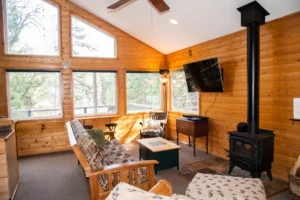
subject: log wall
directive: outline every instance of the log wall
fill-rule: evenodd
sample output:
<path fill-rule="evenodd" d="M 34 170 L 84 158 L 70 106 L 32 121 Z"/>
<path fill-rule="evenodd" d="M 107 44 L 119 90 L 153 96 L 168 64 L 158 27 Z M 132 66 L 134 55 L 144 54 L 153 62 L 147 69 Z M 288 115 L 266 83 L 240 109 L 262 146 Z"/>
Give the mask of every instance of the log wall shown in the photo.
<path fill-rule="evenodd" d="M 100 70 L 117 70 L 118 82 L 118 113 L 117 115 L 89 120 L 86 122 L 105 129 L 104 124 L 109 121 L 111 117 L 112 122 L 116 122 L 119 124 L 118 129 L 117 138 L 123 142 L 130 141 L 130 138 L 134 138 L 140 133 L 137 128 L 138 124 L 137 120 L 143 118 L 143 114 L 137 115 L 126 115 L 125 79 L 126 70 L 151 71 L 157 71 L 161 68 L 165 68 L 165 56 L 161 53 L 106 22 L 67 0 L 48 0 L 59 6 L 61 15 L 60 22 L 61 55 L 56 57 L 42 56 L 27 56 L 5 55 L 4 50 L 3 24 L 2 22 L 0 28 L 1 45 L 0 64 L 0 116 L 8 116 L 7 90 L 6 76 L 5 69 L 57 69 L 61 70 L 62 78 L 63 102 L 63 117 L 59 119 L 33 120 L 25 120 L 16 122 L 16 128 L 18 151 L 18 156 L 37 154 L 66 150 L 70 149 L 65 128 L 65 122 L 74 118 L 73 108 L 72 83 L 72 70 L 80 69 L 89 70 L 95 69 Z M 73 58 L 71 54 L 71 15 L 74 15 L 108 32 L 116 37 L 117 43 L 117 59 L 84 58 Z M 62 61 L 68 61 L 71 65 L 71 69 L 62 69 Z M 0 18 L 3 23 L 2 5 L 1 5 Z"/>
<path fill-rule="evenodd" d="M 276 135 L 275 140 L 275 161 L 273 164 L 273 175 L 287 180 L 287 168 L 292 166 L 299 154 L 300 146 L 300 122 L 293 125 L 290 120 L 293 116 L 293 97 L 300 97 L 300 12 L 294 14 L 269 22 L 261 27 L 260 35 L 261 39 L 260 54 L 261 58 L 260 83 L 260 127 L 262 128 L 274 130 Z M 227 132 L 231 130 L 236 130 L 237 123 L 247 121 L 247 96 L 246 92 L 247 88 L 246 69 L 247 65 L 246 46 L 246 31 L 244 30 L 190 47 L 167 55 L 167 62 L 171 70 L 182 68 L 183 64 L 215 57 L 219 57 L 220 65 L 224 70 L 224 84 L 225 92 L 218 94 L 215 104 L 209 110 L 207 115 L 210 119 L 209 144 L 209 149 L 210 153 L 226 158 L 226 152 L 223 150 L 229 148 Z M 201 93 L 199 101 L 200 115 L 204 115 L 205 111 L 214 101 L 216 93 Z M 176 124 L 175 119 L 181 116 L 182 113 L 173 112 L 170 109 L 168 131 L 169 137 L 176 138 Z M 197 140 L 197 146 L 204 150 L 205 138 Z M 187 137 L 180 136 L 180 140 L 187 141 Z"/>

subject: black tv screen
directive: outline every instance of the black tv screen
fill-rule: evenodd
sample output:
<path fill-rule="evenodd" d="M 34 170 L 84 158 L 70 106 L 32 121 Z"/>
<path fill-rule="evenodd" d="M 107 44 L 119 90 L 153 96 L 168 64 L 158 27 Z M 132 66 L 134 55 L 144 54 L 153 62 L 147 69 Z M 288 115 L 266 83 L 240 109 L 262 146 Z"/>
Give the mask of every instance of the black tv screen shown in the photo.
<path fill-rule="evenodd" d="M 184 69 L 189 93 L 190 92 L 200 91 L 203 92 L 223 92 L 224 90 L 222 77 L 222 73 L 219 65 L 218 58 L 213 58 L 205 60 L 187 64 L 184 65 Z"/>

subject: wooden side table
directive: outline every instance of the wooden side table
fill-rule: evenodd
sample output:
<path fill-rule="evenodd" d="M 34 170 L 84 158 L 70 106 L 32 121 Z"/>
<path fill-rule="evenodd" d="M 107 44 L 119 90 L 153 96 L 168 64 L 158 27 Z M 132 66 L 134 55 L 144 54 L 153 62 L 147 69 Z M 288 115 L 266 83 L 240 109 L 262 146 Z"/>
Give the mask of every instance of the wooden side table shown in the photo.
<path fill-rule="evenodd" d="M 191 136 L 193 140 L 194 152 L 194 157 L 195 155 L 195 139 L 198 137 L 206 136 L 206 153 L 208 153 L 208 118 L 196 120 L 190 120 L 187 118 L 179 118 L 177 119 L 176 120 L 176 124 L 177 142 L 178 145 L 178 137 L 179 133 L 181 133 L 188 136 L 189 142 L 189 147 L 191 146 L 190 142 L 190 138 Z"/>

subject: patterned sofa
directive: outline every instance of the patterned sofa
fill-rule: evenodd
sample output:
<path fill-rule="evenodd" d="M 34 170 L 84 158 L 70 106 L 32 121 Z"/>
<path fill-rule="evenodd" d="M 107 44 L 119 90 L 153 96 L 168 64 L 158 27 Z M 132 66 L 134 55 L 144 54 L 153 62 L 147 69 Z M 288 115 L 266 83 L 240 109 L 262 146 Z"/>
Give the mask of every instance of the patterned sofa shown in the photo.
<path fill-rule="evenodd" d="M 133 157 L 130 153 L 126 151 L 120 143 L 115 139 L 108 142 L 102 148 L 98 148 L 94 143 L 93 140 L 78 120 L 72 120 L 71 122 L 67 122 L 68 136 L 73 150 L 76 156 L 84 170 L 87 177 L 89 177 L 90 185 L 90 195 L 91 199 L 105 199 L 109 193 L 118 183 L 122 181 L 146 190 L 150 189 L 155 185 L 154 170 L 154 165 L 159 163 L 156 161 L 139 161 Z"/>

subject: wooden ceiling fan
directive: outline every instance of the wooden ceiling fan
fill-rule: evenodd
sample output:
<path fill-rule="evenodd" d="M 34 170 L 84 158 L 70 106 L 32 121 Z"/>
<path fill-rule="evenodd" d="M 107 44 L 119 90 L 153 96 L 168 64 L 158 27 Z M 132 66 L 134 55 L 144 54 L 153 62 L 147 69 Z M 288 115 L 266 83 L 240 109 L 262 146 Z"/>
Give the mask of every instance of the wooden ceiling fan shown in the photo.
<path fill-rule="evenodd" d="M 149 0 L 150 3 L 161 13 L 166 11 L 170 9 L 168 5 L 163 1 L 165 0 Z M 116 9 L 129 2 L 133 0 L 120 0 L 108 7 L 108 9 Z"/>

